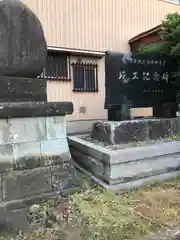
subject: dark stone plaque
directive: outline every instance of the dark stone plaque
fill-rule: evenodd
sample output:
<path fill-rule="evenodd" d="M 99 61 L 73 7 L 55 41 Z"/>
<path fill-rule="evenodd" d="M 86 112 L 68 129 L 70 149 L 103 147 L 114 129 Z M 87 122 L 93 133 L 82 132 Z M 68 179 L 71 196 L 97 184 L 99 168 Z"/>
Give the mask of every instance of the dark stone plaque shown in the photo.
<path fill-rule="evenodd" d="M 147 54 L 138 54 L 134 55 L 108 51 L 105 56 L 105 103 L 104 105 L 105 109 L 112 110 L 110 116 L 109 120 L 129 120 L 128 108 L 152 107 L 154 110 L 154 116 L 158 118 L 162 117 L 166 118 L 168 117 L 176 117 L 176 94 L 178 87 L 174 81 L 174 73 L 177 72 L 177 59 L 167 56 L 151 56 Z M 115 114 L 117 109 L 121 109 L 121 114 L 120 118 Z"/>
<path fill-rule="evenodd" d="M 0 75 L 3 76 L 29 77 L 31 78 L 39 76 L 41 74 L 46 62 L 47 50 L 47 46 L 43 30 L 41 24 L 39 20 L 33 12 L 24 4 L 18 0 L 2 0 L 0 3 Z"/>

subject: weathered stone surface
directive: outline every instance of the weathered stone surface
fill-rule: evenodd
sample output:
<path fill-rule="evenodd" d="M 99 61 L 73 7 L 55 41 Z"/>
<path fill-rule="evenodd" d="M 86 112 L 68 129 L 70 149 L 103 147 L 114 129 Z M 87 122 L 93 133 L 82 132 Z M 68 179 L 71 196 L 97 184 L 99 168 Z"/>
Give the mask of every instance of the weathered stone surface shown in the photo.
<path fill-rule="evenodd" d="M 146 122 L 144 121 L 135 120 L 131 121 L 127 121 L 117 122 L 112 121 L 104 122 L 98 122 L 93 124 L 91 137 L 100 141 L 104 142 L 106 144 L 115 144 L 126 143 L 130 141 L 142 141 L 147 140 L 148 136 L 148 127 Z"/>
<path fill-rule="evenodd" d="M 46 102 L 47 100 L 47 80 L 45 79 L 30 78 L 10 77 L 4 76 L 0 76 L 0 87 L 1 85 L 0 92 L 0 103 L 9 102 L 27 102 L 31 101 L 32 102 L 41 101 Z"/>
<path fill-rule="evenodd" d="M 180 149 L 180 141 L 160 142 L 155 144 L 149 145 L 132 147 L 128 148 L 114 150 L 99 146 L 95 143 L 90 143 L 87 141 L 75 136 L 69 136 L 68 138 L 68 142 L 71 150 L 71 146 L 72 147 L 83 153 L 101 161 L 109 165 L 116 165 L 121 164 L 127 162 L 137 161 L 139 160 L 153 158 L 159 156 L 163 156 L 176 153 L 179 153 Z"/>
<path fill-rule="evenodd" d="M 105 122 L 94 122 L 92 126 L 92 130 L 91 135 L 92 139 L 95 139 L 99 141 L 102 141 L 107 144 L 113 144 L 114 140 L 113 140 L 111 135 L 113 131 L 113 129 L 112 129 L 110 124 Z"/>
<path fill-rule="evenodd" d="M 57 139 L 53 140 L 41 141 L 41 151 L 43 158 L 45 161 L 45 165 L 60 164 L 63 162 L 68 162 L 71 158 L 67 141 L 67 139 Z"/>
<path fill-rule="evenodd" d="M 3 233 L 9 231 L 9 227 L 12 227 L 8 225 L 6 219 L 7 210 L 5 204 L 0 203 L 0 233 Z"/>
<path fill-rule="evenodd" d="M 82 173 L 79 169 L 76 168 L 76 164 L 72 158 L 70 170 L 70 172 L 68 180 L 68 184 L 70 191 L 70 193 L 72 189 L 72 194 L 76 192 L 73 192 L 73 189 L 77 191 L 81 190 L 83 186 L 84 181 L 87 180 L 87 176 Z M 65 188 L 68 190 L 68 187 Z M 67 190 L 66 192 L 68 192 Z"/>
<path fill-rule="evenodd" d="M 71 148 L 71 154 L 73 159 L 81 166 L 85 168 L 85 169 L 93 174 L 98 177 L 104 180 L 106 180 L 105 174 L 107 174 L 106 171 L 108 172 L 108 178 L 110 174 L 107 169 L 108 169 L 106 165 L 102 162 L 88 155 L 83 153 L 84 152 L 79 151 L 74 148 Z"/>
<path fill-rule="evenodd" d="M 156 157 L 152 157 L 148 158 L 142 156 L 142 158 L 137 161 L 135 157 L 127 162 L 123 162 L 122 155 L 119 154 L 119 163 L 114 164 L 111 162 L 108 164 L 92 157 L 80 151 L 80 149 L 75 149 L 71 148 L 71 153 L 73 158 L 79 165 L 92 174 L 100 179 L 105 181 L 111 184 L 117 184 L 121 182 L 126 182 L 146 177 L 150 176 L 164 173 L 177 170 L 180 168 L 180 159 L 179 154 L 174 153 L 174 154 L 165 155 L 161 155 L 157 149 L 156 153 Z M 138 150 L 141 151 L 141 149 Z M 119 150 L 122 151 L 124 150 Z"/>
<path fill-rule="evenodd" d="M 134 187 L 138 187 L 151 182 L 154 182 L 154 180 L 163 180 L 168 178 L 179 174 L 180 166 L 180 141 L 161 142 L 156 144 L 137 147 L 127 148 L 115 150 L 109 149 L 105 147 L 97 146 L 96 143 L 90 143 L 86 141 L 79 137 L 71 136 L 68 137 L 72 156 L 79 169 L 84 172 L 88 175 L 94 180 L 98 183 L 107 188 L 114 190 L 127 190 Z"/>
<path fill-rule="evenodd" d="M 10 132 L 10 126 L 8 120 L 9 119 L 0 119 L 0 144 L 7 144 L 9 142 Z"/>
<path fill-rule="evenodd" d="M 4 202 L 0 203 L 0 209 L 1 211 L 1 206 L 3 206 L 9 211 L 16 209 L 20 209 L 29 207 L 35 204 L 41 204 L 43 200 L 44 201 L 49 200 L 57 196 L 57 193 L 53 192 L 47 192 L 49 193 L 44 193 L 31 196 L 25 198 L 17 199 L 16 199 L 12 201 Z"/>
<path fill-rule="evenodd" d="M 4 201 L 3 200 L 3 196 L 2 187 L 3 182 L 2 184 L 2 173 L 0 173 L 0 202 Z M 0 215 L 1 213 L 1 207 L 0 209 Z"/>
<path fill-rule="evenodd" d="M 73 108 L 73 103 L 71 102 L 65 101 L 63 102 L 49 102 L 45 103 L 45 116 L 64 116 L 70 114 L 72 114 L 74 109 Z"/>
<path fill-rule="evenodd" d="M 50 192 L 52 191 L 51 178 L 50 173 L 50 169 L 48 168 L 35 168 L 37 169 L 22 171 L 16 171 L 5 173 L 3 175 L 3 200 L 8 201 L 10 201 L 16 199 L 24 198 L 30 196 L 32 196 L 38 194 Z"/>
<path fill-rule="evenodd" d="M 32 141 L 46 140 L 47 139 L 46 134 L 46 121 L 45 117 L 37 118 L 39 117 L 35 118 L 12 118 L 9 120 L 10 128 L 10 142 L 15 143 L 31 142 Z"/>
<path fill-rule="evenodd" d="M 172 119 L 173 133 L 175 134 L 180 133 L 180 118 L 178 117 L 179 118 Z"/>
<path fill-rule="evenodd" d="M 41 74 L 46 62 L 47 50 L 47 46 L 43 30 L 41 24 L 39 20 L 33 12 L 24 4 L 18 0 L 2 0 L 0 3 L 0 67 L 0 72 L 2 76 L 32 77 L 36 77 Z"/>
<path fill-rule="evenodd" d="M 13 102 L 9 103 L 8 102 L 4 103 L 1 103 L 0 108 L 0 118 L 4 119 L 9 118 L 29 117 L 39 117 L 64 116 L 68 114 L 72 114 L 73 112 L 73 103 L 71 102 Z"/>
<path fill-rule="evenodd" d="M 18 209 L 7 211 L 5 207 L 4 207 L 2 211 L 0 210 L 0 214 L 2 212 L 2 214 L 4 215 L 0 216 L 0 232 L 4 234 L 7 233 L 15 233 L 13 234 L 20 232 L 18 231 L 23 231 L 25 232 L 29 230 L 30 228 L 30 223 L 28 220 L 28 208 Z"/>
<path fill-rule="evenodd" d="M 13 149 L 14 165 L 14 169 L 19 169 L 17 170 L 24 169 L 30 169 L 35 168 L 40 166 L 41 158 L 41 149 L 40 142 L 36 141 L 38 142 L 33 142 L 19 143 L 13 144 Z"/>
<path fill-rule="evenodd" d="M 65 118 L 61 116 L 57 117 L 46 117 L 47 134 L 47 138 L 48 140 L 55 139 L 62 139 L 66 138 L 66 125 Z"/>
<path fill-rule="evenodd" d="M 148 121 L 149 134 L 149 138 L 152 139 L 156 140 L 157 139 L 165 138 L 170 137 L 173 133 L 173 127 L 171 119 L 157 119 L 159 120 L 153 119 L 155 120 Z"/>
<path fill-rule="evenodd" d="M 159 156 L 152 158 L 144 159 L 137 161 L 128 162 L 123 164 L 115 165 L 111 165 L 110 168 L 109 183 L 112 184 L 118 184 L 118 183 L 131 181 L 143 178 L 161 174 L 178 170 L 180 170 L 180 158 L 179 154 L 171 154 L 163 156 Z"/>
<path fill-rule="evenodd" d="M 156 140 L 172 137 L 173 134 L 178 134 L 180 130 L 180 118 L 175 118 L 177 119 L 152 119 L 136 120 L 116 122 L 111 121 L 99 122 L 94 123 L 92 128 L 91 137 L 96 140 L 101 141 L 107 145 L 113 145 L 131 142 L 135 141 L 137 142 L 141 141 Z"/>
<path fill-rule="evenodd" d="M 92 124 L 97 121 L 93 120 L 85 120 L 87 121 L 81 120 L 77 120 L 79 121 L 67 121 L 66 124 L 67 134 L 70 135 L 80 135 L 90 133 L 92 129 Z"/>
<path fill-rule="evenodd" d="M 131 141 L 143 141 L 148 140 L 148 126 L 146 122 L 144 121 L 131 121 L 133 122 L 128 121 L 121 124 L 118 125 L 120 126 L 115 127 L 114 132 L 114 142 L 115 144 L 122 143 L 127 143 Z"/>
<path fill-rule="evenodd" d="M 8 210 L 5 216 L 6 216 L 6 227 L 9 231 L 14 232 L 23 231 L 25 232 L 29 230 L 30 226 L 30 222 L 29 222 L 27 217 L 28 215 L 28 208 L 23 208 L 25 209 L 17 209 L 9 211 Z"/>
<path fill-rule="evenodd" d="M 54 192 L 50 192 L 52 193 L 37 194 L 37 195 L 26 198 L 20 199 L 16 199 L 12 201 L 6 202 L 1 202 L 0 205 L 0 233 L 13 232 L 20 231 L 18 230 L 25 231 L 30 230 L 32 226 L 29 217 L 28 218 L 30 207 L 34 204 L 41 204 L 43 200 L 44 201 L 49 200 L 56 197 L 58 195 Z"/>
<path fill-rule="evenodd" d="M 68 183 L 70 176 L 69 177 L 70 169 L 70 163 L 64 163 L 63 168 L 61 164 L 59 165 L 57 165 L 51 166 L 51 174 L 52 184 L 53 190 L 60 191 L 66 188 L 67 188 Z"/>
<path fill-rule="evenodd" d="M 119 193 L 120 194 L 125 193 L 130 190 L 136 189 L 146 185 L 156 183 L 154 182 L 164 181 L 172 178 L 177 177 L 180 175 L 180 171 L 174 171 L 166 173 L 154 175 L 152 176 L 139 179 L 126 182 L 122 182 L 117 184 L 110 184 L 96 177 L 91 175 L 85 170 L 79 166 L 78 167 L 80 170 L 81 171 L 86 174 L 93 179 L 92 180 L 94 181 L 101 186 L 105 188 Z"/>
<path fill-rule="evenodd" d="M 2 173 L 13 169 L 13 146 L 10 144 L 6 144 L 4 145 L 0 145 L 0 173 Z"/>

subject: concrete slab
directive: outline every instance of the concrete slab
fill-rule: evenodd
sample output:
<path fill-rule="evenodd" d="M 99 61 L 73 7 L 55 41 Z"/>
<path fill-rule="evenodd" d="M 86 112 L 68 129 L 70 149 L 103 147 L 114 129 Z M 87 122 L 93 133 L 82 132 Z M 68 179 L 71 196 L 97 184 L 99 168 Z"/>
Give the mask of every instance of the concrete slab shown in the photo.
<path fill-rule="evenodd" d="M 94 143 L 83 140 L 80 136 L 73 136 L 69 138 L 69 142 L 71 153 L 74 160 L 81 168 L 90 173 L 97 183 L 105 187 L 117 190 L 133 188 L 133 186 L 141 186 L 144 182 L 148 183 L 155 180 L 155 181 L 159 180 L 164 179 L 164 176 L 172 176 L 180 170 L 180 141 L 165 142 L 145 146 L 126 148 L 125 149 L 111 150 L 104 147 L 98 145 Z"/>
<path fill-rule="evenodd" d="M 151 145 L 137 147 L 121 149 L 117 150 L 110 150 L 104 147 L 102 147 L 94 143 L 89 142 L 84 140 L 80 138 L 82 136 L 69 136 L 68 139 L 69 145 L 73 147 L 78 149 L 84 153 L 89 155 L 99 160 L 107 163 L 113 165 L 111 164 L 125 163 L 123 162 L 135 161 L 147 158 L 151 158 L 163 155 L 178 153 L 180 152 L 180 141 L 164 142 Z"/>
<path fill-rule="evenodd" d="M 139 180 L 124 183 L 120 183 L 115 185 L 111 185 L 105 182 L 94 176 L 90 173 L 81 167 L 77 164 L 76 165 L 77 169 L 92 179 L 94 182 L 98 184 L 104 188 L 114 191 L 121 194 L 126 192 L 143 186 L 148 184 L 152 184 L 155 182 L 160 181 L 164 181 L 174 177 L 176 177 L 180 175 L 180 171 L 176 171 L 153 176 L 141 179 L 137 179 Z"/>

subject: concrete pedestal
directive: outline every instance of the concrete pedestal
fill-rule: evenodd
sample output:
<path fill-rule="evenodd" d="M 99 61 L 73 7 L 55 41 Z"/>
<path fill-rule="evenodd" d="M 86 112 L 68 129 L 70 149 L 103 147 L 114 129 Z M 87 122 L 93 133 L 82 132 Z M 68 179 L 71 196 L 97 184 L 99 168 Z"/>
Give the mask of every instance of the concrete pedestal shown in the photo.
<path fill-rule="evenodd" d="M 159 143 L 150 145 L 114 150 L 99 146 L 97 144 L 88 142 L 77 136 L 72 136 L 68 138 L 72 156 L 76 163 L 83 169 L 91 175 L 93 179 L 101 185 L 107 188 L 120 192 L 126 191 L 133 188 L 139 187 L 146 184 L 159 180 L 163 180 L 170 177 L 180 174 L 180 141 L 175 141 L 163 143 Z"/>
<path fill-rule="evenodd" d="M 70 102 L 47 102 L 46 83 L 46 79 L 31 79 L 12 77 L 0 77 L 0 84 L 2 87 L 0 90 L 0 232 L 9 229 L 20 229 L 24 230 L 30 226 L 27 220 L 27 214 L 29 206 L 42 200 L 50 198 L 54 195 L 65 195 L 73 191 L 76 187 L 74 177 L 75 174 L 67 141 L 66 124 L 65 115 L 73 113 L 73 104 Z M 17 224 L 16 217 L 19 219 L 19 224 Z M 1 91 L 4 92 L 1 96 Z"/>

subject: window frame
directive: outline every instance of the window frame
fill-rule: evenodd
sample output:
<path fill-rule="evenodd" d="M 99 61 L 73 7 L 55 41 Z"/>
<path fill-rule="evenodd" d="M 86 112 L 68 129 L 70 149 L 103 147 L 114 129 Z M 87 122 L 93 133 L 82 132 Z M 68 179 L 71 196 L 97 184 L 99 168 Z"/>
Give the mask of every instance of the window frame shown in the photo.
<path fill-rule="evenodd" d="M 48 50 L 47 55 L 46 66 L 43 70 L 40 76 L 37 77 L 39 78 L 43 78 L 52 81 L 71 81 L 70 61 L 70 55 L 71 54 L 58 51 Z M 55 72 L 59 72 L 61 71 L 61 67 L 65 72 L 64 72 L 64 76 L 51 76 L 55 74 L 48 74 L 48 70 L 49 72 L 53 71 Z M 59 63 L 59 68 L 57 71 L 57 66 L 58 58 L 62 60 L 61 63 L 60 65 Z M 50 62 L 52 69 L 47 67 L 47 66 Z M 65 60 L 66 62 L 65 66 L 63 62 Z M 65 59 L 62 58 L 65 57 Z M 52 57 L 52 61 L 51 59 Z M 64 70 L 63 68 L 64 66 Z"/>
<path fill-rule="evenodd" d="M 76 61 L 71 64 L 72 68 L 73 82 L 73 92 L 99 92 L 98 81 L 98 64 L 93 62 L 94 63 L 90 63 L 87 61 L 84 62 L 80 61 Z M 82 77 L 81 83 L 80 84 L 83 83 L 81 88 L 78 82 L 78 79 L 76 78 L 79 78 Z M 82 72 L 79 71 L 83 70 L 82 71 Z M 83 72 L 83 77 L 82 75 Z M 92 69 L 92 73 L 91 71 Z M 77 86 L 79 85 L 79 87 Z"/>

